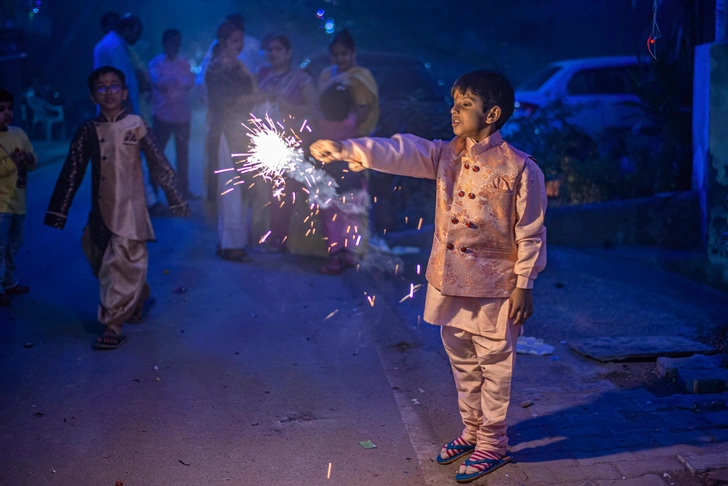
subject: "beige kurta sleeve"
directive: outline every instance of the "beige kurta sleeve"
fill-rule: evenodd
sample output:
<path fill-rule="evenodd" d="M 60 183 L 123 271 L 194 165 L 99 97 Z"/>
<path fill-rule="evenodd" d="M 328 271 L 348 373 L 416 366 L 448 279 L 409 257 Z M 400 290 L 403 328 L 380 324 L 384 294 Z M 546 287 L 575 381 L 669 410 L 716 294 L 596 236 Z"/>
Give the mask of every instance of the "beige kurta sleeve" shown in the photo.
<path fill-rule="evenodd" d="M 545 267 L 547 258 L 546 247 L 546 229 L 544 222 L 547 200 L 543 173 L 533 159 L 528 158 L 516 189 L 516 215 L 515 236 L 518 258 L 513 272 L 517 275 L 517 288 L 531 289 L 537 276 Z"/>
<path fill-rule="evenodd" d="M 431 141 L 412 135 L 406 134 L 404 135 L 395 135 L 390 138 L 361 138 L 343 141 L 342 146 L 341 160 L 349 162 L 350 170 L 357 171 L 365 169 L 371 169 L 392 174 L 429 179 L 435 179 L 437 175 L 437 170 L 444 143 L 440 141 Z"/>

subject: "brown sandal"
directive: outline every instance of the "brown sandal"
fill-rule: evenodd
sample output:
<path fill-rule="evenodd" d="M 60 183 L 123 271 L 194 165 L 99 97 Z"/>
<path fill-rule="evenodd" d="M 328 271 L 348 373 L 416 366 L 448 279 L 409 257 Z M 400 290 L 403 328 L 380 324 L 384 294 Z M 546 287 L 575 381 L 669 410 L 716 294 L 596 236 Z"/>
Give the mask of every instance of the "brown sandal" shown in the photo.
<path fill-rule="evenodd" d="M 248 253 L 245 249 L 222 249 L 218 248 L 216 252 L 217 256 L 224 260 L 236 262 L 248 262 L 252 261 Z"/>
<path fill-rule="evenodd" d="M 27 286 L 23 286 L 19 284 L 16 285 L 5 289 L 6 294 L 10 295 L 11 294 L 19 295 L 20 294 L 26 294 L 30 292 L 30 288 Z"/>
<path fill-rule="evenodd" d="M 127 336 L 115 335 L 103 335 L 97 339 L 94 343 L 94 349 L 105 350 L 109 350 L 116 349 L 120 347 L 127 342 Z"/>
<path fill-rule="evenodd" d="M 321 267 L 320 271 L 325 274 L 330 275 L 338 275 L 348 268 L 356 267 L 356 262 L 355 257 L 345 250 L 342 250 L 330 256 L 327 265 Z"/>

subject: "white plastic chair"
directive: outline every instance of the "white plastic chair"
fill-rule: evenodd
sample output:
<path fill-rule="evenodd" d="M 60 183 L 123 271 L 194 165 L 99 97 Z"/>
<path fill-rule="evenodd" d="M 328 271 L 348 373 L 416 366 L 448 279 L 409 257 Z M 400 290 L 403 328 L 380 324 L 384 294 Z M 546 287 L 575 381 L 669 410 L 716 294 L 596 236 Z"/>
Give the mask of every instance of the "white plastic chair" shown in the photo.
<path fill-rule="evenodd" d="M 32 132 L 37 124 L 45 124 L 46 136 L 46 141 L 52 140 L 52 128 L 54 124 L 61 124 L 61 131 L 62 139 L 66 138 L 65 129 L 65 123 L 63 107 L 49 104 L 44 100 L 35 96 L 26 98 L 26 102 L 33 114 L 32 121 Z"/>

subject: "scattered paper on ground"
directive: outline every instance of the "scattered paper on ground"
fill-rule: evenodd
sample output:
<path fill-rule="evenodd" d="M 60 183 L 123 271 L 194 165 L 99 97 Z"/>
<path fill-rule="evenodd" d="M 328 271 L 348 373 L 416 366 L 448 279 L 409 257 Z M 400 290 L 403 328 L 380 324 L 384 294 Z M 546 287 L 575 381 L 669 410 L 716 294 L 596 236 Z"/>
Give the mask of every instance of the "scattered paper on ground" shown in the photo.
<path fill-rule="evenodd" d="M 517 348 L 516 350 L 518 354 L 526 354 L 539 356 L 548 355 L 554 351 L 554 347 L 548 344 L 544 343 L 542 339 L 538 339 L 534 337 L 528 337 L 520 336 L 517 341 Z"/>
<path fill-rule="evenodd" d="M 373 449 L 377 447 L 375 446 L 371 440 L 366 440 L 368 441 L 360 441 L 359 444 L 362 448 L 367 449 Z"/>

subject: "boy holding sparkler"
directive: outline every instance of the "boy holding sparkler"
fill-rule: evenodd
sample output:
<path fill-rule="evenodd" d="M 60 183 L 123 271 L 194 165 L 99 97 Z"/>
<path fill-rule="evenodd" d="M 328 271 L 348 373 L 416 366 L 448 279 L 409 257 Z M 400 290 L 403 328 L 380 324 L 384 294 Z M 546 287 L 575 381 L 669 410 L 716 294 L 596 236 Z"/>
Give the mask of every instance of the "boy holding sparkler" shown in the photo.
<path fill-rule="evenodd" d="M 520 326 L 532 315 L 532 287 L 535 279 L 546 263 L 546 230 L 544 220 L 547 201 L 543 174 L 532 158 L 504 141 L 498 131 L 512 115 L 515 101 L 513 87 L 502 74 L 476 70 L 456 80 L 451 92 L 455 102 L 451 112 L 454 138 L 451 142 L 429 141 L 410 135 L 396 135 L 390 139 L 362 138 L 342 142 L 318 141 L 311 146 L 311 155 L 324 162 L 346 160 L 352 170 L 373 169 L 389 173 L 437 180 L 435 234 L 427 272 L 428 287 L 424 317 L 427 322 L 441 326 L 441 336 L 450 360 L 458 392 L 460 413 L 465 427 L 462 435 L 445 445 L 437 459 L 440 464 L 449 464 L 470 454 L 455 476 L 458 482 L 470 482 L 513 460 L 507 454 L 506 415 L 510 400 L 511 381 Z"/>
<path fill-rule="evenodd" d="M 94 344 L 97 349 L 115 349 L 126 342 L 126 337 L 120 334 L 123 322 L 143 322 L 143 302 L 151 295 L 146 280 L 148 261 L 147 241 L 154 241 L 154 233 L 147 208 L 142 171 L 140 152 L 144 153 L 153 182 L 165 191 L 172 214 L 179 216 L 190 215 L 190 209 L 176 185 L 175 172 L 157 145 L 147 124 L 140 116 L 128 113 L 122 105 L 128 96 L 124 74 L 116 68 L 105 66 L 94 71 L 87 80 L 92 101 L 100 107 L 100 114 L 82 125 L 77 131 L 71 144 L 68 156 L 58 178 L 45 218 L 45 224 L 60 229 L 64 228 L 72 201 L 82 182 L 90 159 L 92 170 L 92 207 L 82 241 L 84 251 L 100 284 L 100 304 L 97 318 L 107 328 Z"/>
<path fill-rule="evenodd" d="M 0 306 L 8 306 L 10 302 L 9 294 L 24 294 L 29 292 L 29 287 L 20 285 L 15 275 L 15 258 L 23 241 L 24 227 L 26 212 L 26 194 L 27 172 L 35 169 L 37 161 L 33 148 L 24 131 L 20 128 L 10 126 L 13 116 L 14 96 L 7 90 L 0 88 Z"/>

